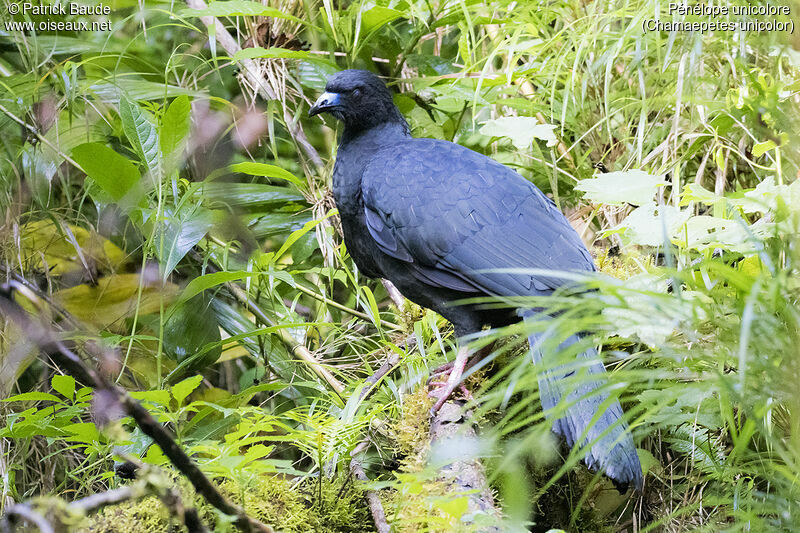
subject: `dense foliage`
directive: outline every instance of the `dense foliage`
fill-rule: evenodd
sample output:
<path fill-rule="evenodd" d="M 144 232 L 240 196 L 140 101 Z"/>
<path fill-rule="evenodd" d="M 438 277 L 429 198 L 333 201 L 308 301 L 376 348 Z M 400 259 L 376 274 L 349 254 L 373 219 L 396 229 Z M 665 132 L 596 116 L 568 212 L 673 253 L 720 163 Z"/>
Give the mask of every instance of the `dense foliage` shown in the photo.
<path fill-rule="evenodd" d="M 526 338 L 520 326 L 476 338 L 475 347 L 497 340 L 489 364 L 469 378 L 482 442 L 463 448 L 481 458 L 503 509 L 503 530 L 638 531 L 792 531 L 800 522 L 800 397 L 799 168 L 800 38 L 787 32 L 643 32 L 647 19 L 702 20 L 668 13 L 667 2 L 551 0 L 547 2 L 263 0 L 174 3 L 114 0 L 110 16 L 4 14 L 0 40 L 0 240 L 3 282 L 16 281 L 15 299 L 46 328 L 53 328 L 86 359 L 140 399 L 214 480 L 249 503 L 247 509 L 286 531 L 372 529 L 360 489 L 348 480 L 351 451 L 366 442 L 365 468 L 398 530 L 470 530 L 463 495 L 445 494 L 426 465 L 425 382 L 429 371 L 451 357 L 456 340 L 444 320 L 407 302 L 398 310 L 380 282 L 360 276 L 341 241 L 329 184 L 336 143 L 335 124 L 305 117 L 329 74 L 343 68 L 365 68 L 386 76 L 415 135 L 453 140 L 513 167 L 553 197 L 595 252 L 602 274 L 583 280 L 596 291 L 560 294 L 533 304 L 553 309 L 555 338 L 589 330 L 611 369 L 609 387 L 625 405 L 646 475 L 645 493 L 624 497 L 580 465 L 580 453 L 559 448 L 539 407 L 535 372 L 519 348 Z M 0 507 L 41 494 L 70 500 L 123 483 L 113 476 L 114 453 L 124 451 L 168 468 L 163 455 L 127 418 L 105 420 L 92 390 L 52 365 L 13 321 L 0 317 L 0 394 L 5 422 L 0 429 Z M 43 21 L 110 21 L 111 31 L 51 31 L 37 26 Z M 399 356 L 399 364 L 376 383 L 367 380 L 384 362 Z M 552 354 L 553 365 L 576 354 Z"/>

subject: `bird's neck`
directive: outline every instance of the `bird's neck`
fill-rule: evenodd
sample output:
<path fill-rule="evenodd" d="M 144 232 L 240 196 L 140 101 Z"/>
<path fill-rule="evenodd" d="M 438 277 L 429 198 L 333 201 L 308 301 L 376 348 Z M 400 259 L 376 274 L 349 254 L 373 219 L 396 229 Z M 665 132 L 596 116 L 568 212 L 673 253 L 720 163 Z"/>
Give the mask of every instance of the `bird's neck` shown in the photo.
<path fill-rule="evenodd" d="M 344 147 L 353 143 L 367 142 L 372 143 L 379 143 L 383 142 L 388 143 L 410 136 L 410 129 L 408 124 L 395 108 L 397 115 L 386 121 L 367 127 L 363 127 L 359 125 L 346 125 L 340 141 L 340 150 Z"/>
<path fill-rule="evenodd" d="M 368 129 L 355 131 L 346 127 L 339 144 L 333 178 L 333 193 L 340 210 L 345 209 L 350 205 L 360 202 L 361 179 L 365 167 L 377 150 L 397 142 L 410 138 L 410 131 L 407 123 L 401 117 L 399 121 L 385 122 Z"/>

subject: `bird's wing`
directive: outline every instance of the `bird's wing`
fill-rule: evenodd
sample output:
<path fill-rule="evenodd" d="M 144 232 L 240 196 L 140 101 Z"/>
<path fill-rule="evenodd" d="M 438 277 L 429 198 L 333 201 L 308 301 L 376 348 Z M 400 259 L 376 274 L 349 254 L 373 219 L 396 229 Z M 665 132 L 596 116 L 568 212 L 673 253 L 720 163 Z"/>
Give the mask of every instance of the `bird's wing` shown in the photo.
<path fill-rule="evenodd" d="M 539 189 L 512 170 L 487 157 L 453 143 L 429 139 L 410 139 L 378 151 L 365 168 L 362 178 L 365 219 L 371 236 L 386 254 L 412 265 L 417 278 L 432 285 L 470 292 L 484 292 L 504 296 L 515 296 L 548 293 L 566 282 L 556 274 L 565 271 L 591 271 L 595 269 L 591 256 L 576 233 L 553 203 Z M 517 272 L 503 272 L 498 269 L 536 269 L 552 271 L 555 275 Z"/>

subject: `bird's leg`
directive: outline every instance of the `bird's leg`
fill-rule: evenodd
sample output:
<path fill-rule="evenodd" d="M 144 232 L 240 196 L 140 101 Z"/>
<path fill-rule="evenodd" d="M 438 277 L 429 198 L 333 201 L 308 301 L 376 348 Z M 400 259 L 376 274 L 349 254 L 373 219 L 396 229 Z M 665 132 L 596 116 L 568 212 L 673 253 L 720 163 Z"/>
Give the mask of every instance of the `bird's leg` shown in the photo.
<path fill-rule="evenodd" d="M 460 348 L 457 353 L 456 358 L 449 373 L 446 383 L 440 385 L 439 389 L 431 392 L 431 395 L 439 398 L 430 411 L 435 414 L 447 400 L 455 389 L 459 386 L 470 352 L 468 348 L 465 346 Z M 468 390 L 467 395 L 469 396 Z"/>
<path fill-rule="evenodd" d="M 436 368 L 430 372 L 430 376 L 428 380 L 428 384 L 436 378 L 444 374 L 446 374 L 454 367 L 454 362 L 450 361 Z"/>

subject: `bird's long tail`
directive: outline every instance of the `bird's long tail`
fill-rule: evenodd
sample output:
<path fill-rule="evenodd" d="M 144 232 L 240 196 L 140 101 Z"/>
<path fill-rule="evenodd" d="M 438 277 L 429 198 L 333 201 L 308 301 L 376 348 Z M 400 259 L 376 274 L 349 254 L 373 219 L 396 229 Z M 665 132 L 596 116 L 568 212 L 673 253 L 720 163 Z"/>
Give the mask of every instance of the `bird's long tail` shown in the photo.
<path fill-rule="evenodd" d="M 567 406 L 566 413 L 553 423 L 554 431 L 565 438 L 570 448 L 577 442 L 586 445 L 593 443 L 583 459 L 590 469 L 602 471 L 619 485 L 626 486 L 631 485 L 639 491 L 642 487 L 643 479 L 641 465 L 618 400 L 609 398 L 609 393 L 596 391 L 606 383 L 605 369 L 595 349 L 591 348 L 581 354 L 575 363 L 541 370 L 538 379 L 542 408 L 548 413 L 563 400 Z M 538 367 L 547 367 L 542 349 L 549 333 L 535 332 L 529 335 L 530 348 L 533 361 Z M 521 312 L 526 322 L 533 322 L 540 319 L 538 312 L 526 310 Z M 559 345 L 559 353 L 581 339 L 574 334 Z M 568 379 L 583 372 L 593 375 L 591 379 L 586 378 Z"/>

